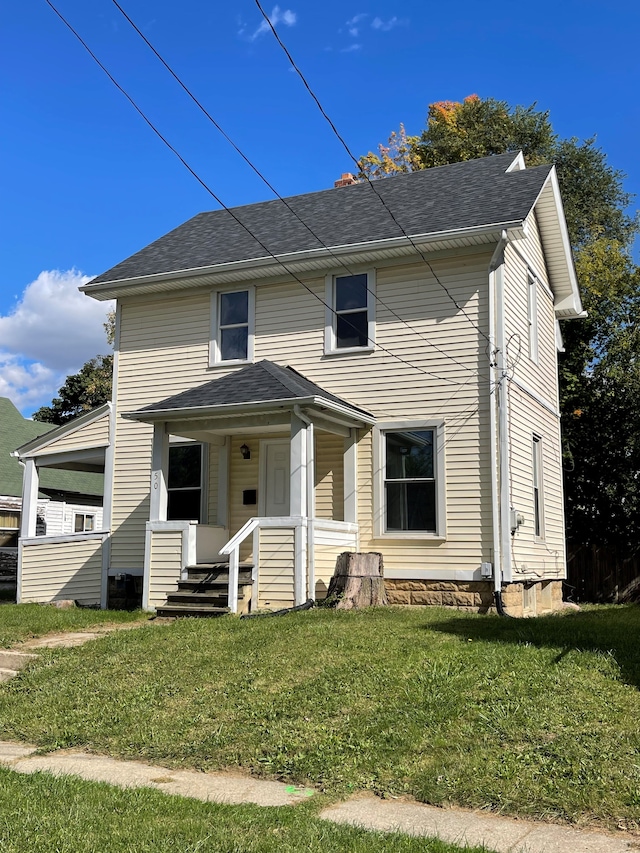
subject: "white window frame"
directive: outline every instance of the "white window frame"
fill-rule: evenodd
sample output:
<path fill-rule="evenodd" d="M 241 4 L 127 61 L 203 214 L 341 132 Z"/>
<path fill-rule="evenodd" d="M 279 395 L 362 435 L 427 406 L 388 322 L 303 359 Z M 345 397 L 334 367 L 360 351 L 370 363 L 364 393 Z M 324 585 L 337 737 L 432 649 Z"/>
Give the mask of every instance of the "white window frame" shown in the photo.
<path fill-rule="evenodd" d="M 399 420 L 378 423 L 374 428 L 373 440 L 374 474 L 374 538 L 401 540 L 446 540 L 446 491 L 445 468 L 445 421 L 421 420 Z M 386 531 L 386 504 L 385 500 L 386 458 L 385 438 L 387 433 L 403 431 L 420 431 L 423 430 L 434 430 L 434 469 L 436 488 L 436 531 Z"/>
<path fill-rule="evenodd" d="M 536 364 L 538 363 L 538 310 L 537 287 L 538 278 L 529 266 L 527 269 L 527 296 L 528 342 L 528 351 L 530 360 Z"/>
<path fill-rule="evenodd" d="M 545 541 L 544 484 L 544 454 L 543 437 L 537 433 L 532 433 L 532 471 L 533 531 L 534 537 L 536 541 Z"/>
<path fill-rule="evenodd" d="M 201 448 L 200 506 L 200 524 L 208 524 L 208 495 L 209 473 L 209 444 L 191 439 L 170 435 L 169 438 L 169 449 L 181 446 L 189 446 L 197 443 Z M 169 470 L 167 461 L 167 498 L 169 491 L 179 491 L 182 489 L 168 489 L 168 482 Z M 187 486 L 186 490 L 193 488 Z"/>
<path fill-rule="evenodd" d="M 74 511 L 73 528 L 73 532 L 77 534 L 92 532 L 95 532 L 96 528 L 96 517 L 95 513 L 90 513 Z M 77 519 L 81 517 L 82 519 L 82 530 L 76 530 Z M 87 528 L 87 521 L 91 520 L 91 526 Z"/>
<path fill-rule="evenodd" d="M 361 347 L 338 347 L 336 331 L 337 318 L 336 307 L 336 279 L 349 276 L 351 273 L 343 271 L 335 271 L 325 277 L 325 302 L 327 306 L 325 314 L 325 344 L 324 351 L 325 355 L 339 355 L 370 352 L 375 351 L 375 304 L 376 280 L 375 269 L 368 269 L 357 269 L 351 274 L 356 275 L 366 274 L 367 278 L 367 334 L 368 340 L 366 345 Z"/>
<path fill-rule="evenodd" d="M 209 367 L 224 367 L 252 363 L 254 359 L 255 315 L 255 286 L 246 286 L 213 291 L 211 295 L 211 329 L 209 353 Z M 237 292 L 248 292 L 248 326 L 247 359 L 229 359 L 223 360 L 220 347 L 220 329 L 219 325 L 220 311 L 220 299 L 222 295 Z"/>

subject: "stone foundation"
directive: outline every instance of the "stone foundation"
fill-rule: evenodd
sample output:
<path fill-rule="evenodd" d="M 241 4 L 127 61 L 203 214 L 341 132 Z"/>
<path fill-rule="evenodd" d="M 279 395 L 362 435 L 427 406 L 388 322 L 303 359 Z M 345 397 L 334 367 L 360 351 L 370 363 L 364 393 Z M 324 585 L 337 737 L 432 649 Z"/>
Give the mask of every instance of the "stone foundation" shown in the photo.
<path fill-rule="evenodd" d="M 492 581 L 449 581 L 405 580 L 384 578 L 389 604 L 401 605 L 443 606 L 480 613 L 495 612 Z M 562 609 L 562 581 L 548 581 L 522 582 L 503 585 L 502 596 L 505 609 L 511 616 L 530 616 L 541 615 Z"/>

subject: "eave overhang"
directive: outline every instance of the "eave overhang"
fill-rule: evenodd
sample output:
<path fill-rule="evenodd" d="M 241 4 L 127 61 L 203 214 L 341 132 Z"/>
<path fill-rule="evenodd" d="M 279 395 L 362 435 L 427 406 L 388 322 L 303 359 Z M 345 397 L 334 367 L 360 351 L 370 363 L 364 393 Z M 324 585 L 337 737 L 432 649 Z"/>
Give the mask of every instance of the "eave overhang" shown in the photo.
<path fill-rule="evenodd" d="M 106 282 L 94 285 L 89 282 L 78 289 L 97 300 L 104 301 L 121 297 L 188 289 L 193 287 L 224 285 L 248 279 L 266 279 L 289 274 L 302 275 L 310 273 L 322 275 L 338 261 L 342 264 L 369 263 L 397 258 L 416 253 L 416 249 L 428 252 L 491 244 L 498 241 L 503 230 L 508 230 L 514 240 L 525 235 L 525 225 L 522 219 L 476 227 L 405 236 L 356 244 L 340 245 L 283 254 L 236 261 L 204 267 L 181 270 Z"/>
<path fill-rule="evenodd" d="M 314 410 L 321 414 L 329 412 L 355 428 L 376 424 L 376 418 L 367 412 L 347 406 L 342 406 L 334 401 L 318 395 L 306 397 L 295 397 L 272 400 L 167 409 L 153 409 L 149 407 L 135 411 L 122 413 L 122 418 L 149 424 L 188 420 L 194 422 L 234 416 L 247 416 L 287 411 L 294 414 L 295 408 Z"/>

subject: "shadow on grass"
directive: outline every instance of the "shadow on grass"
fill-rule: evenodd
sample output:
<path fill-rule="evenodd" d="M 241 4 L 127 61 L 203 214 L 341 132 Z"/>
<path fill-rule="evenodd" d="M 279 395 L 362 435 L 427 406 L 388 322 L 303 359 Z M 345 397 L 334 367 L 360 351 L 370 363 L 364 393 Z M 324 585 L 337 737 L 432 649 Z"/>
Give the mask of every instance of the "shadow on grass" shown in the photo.
<path fill-rule="evenodd" d="M 513 619 L 494 616 L 484 617 L 461 617 L 429 624 L 430 630 L 482 641 L 519 644 L 560 649 L 556 662 L 573 650 L 611 653 L 620 668 L 621 676 L 627 684 L 640 689 L 640 608 L 636 605 L 613 605 L 537 618 Z"/>

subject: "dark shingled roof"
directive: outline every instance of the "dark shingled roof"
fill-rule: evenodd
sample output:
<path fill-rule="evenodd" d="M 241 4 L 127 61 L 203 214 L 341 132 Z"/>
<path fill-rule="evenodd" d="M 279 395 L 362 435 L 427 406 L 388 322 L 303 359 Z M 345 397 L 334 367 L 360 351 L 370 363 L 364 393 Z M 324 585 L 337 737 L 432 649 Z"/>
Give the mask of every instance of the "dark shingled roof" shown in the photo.
<path fill-rule="evenodd" d="M 532 207 L 552 167 L 544 166 L 505 173 L 517 155 L 510 153 L 389 177 L 376 182 L 376 188 L 406 233 L 413 236 L 524 220 Z M 404 236 L 369 185 L 362 183 L 288 198 L 287 203 L 321 240 L 316 239 L 280 200 L 275 200 L 233 208 L 234 215 L 275 255 L 388 239 Z M 268 252 L 225 210 L 201 213 L 93 280 L 90 285 L 212 266 L 225 263 L 268 257 Z"/>
<path fill-rule="evenodd" d="M 368 412 L 351 404 L 318 386 L 290 367 L 283 367 L 267 360 L 263 360 L 225 376 L 143 408 L 139 413 L 152 413 L 180 409 L 194 409 L 237 404 L 248 404 L 274 401 L 302 399 L 312 397 L 319 397 L 347 408 L 358 414 L 372 417 Z"/>

